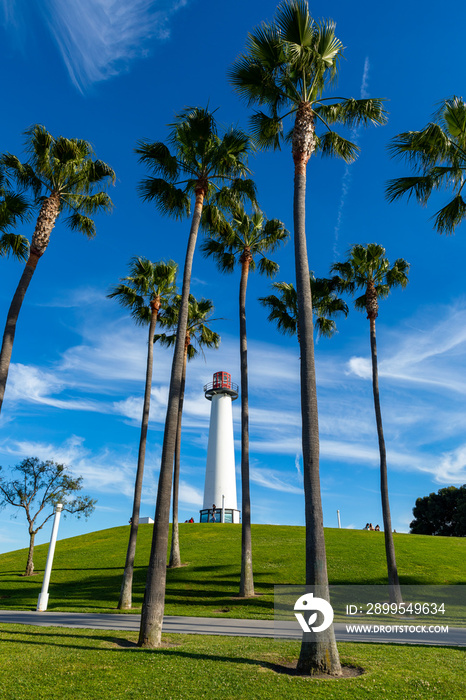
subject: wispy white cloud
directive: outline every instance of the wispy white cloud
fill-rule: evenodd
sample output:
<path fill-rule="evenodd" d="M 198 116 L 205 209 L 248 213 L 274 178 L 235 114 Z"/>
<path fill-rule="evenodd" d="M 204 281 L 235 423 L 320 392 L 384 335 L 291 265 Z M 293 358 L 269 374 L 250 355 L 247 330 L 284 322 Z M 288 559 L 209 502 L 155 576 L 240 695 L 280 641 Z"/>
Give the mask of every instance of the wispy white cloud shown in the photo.
<path fill-rule="evenodd" d="M 35 303 L 39 306 L 57 308 L 86 308 L 90 305 L 97 304 L 102 305 L 107 303 L 107 298 L 105 293 L 91 286 L 66 291 L 58 297 L 53 297 L 46 301 L 39 301 Z"/>
<path fill-rule="evenodd" d="M 464 300 L 453 306 L 421 315 L 395 331 L 379 327 L 384 360 L 380 362 L 380 375 L 383 382 L 383 414 L 390 468 L 398 472 L 428 472 L 437 483 L 460 483 L 464 478 L 463 432 L 466 414 L 458 389 L 463 384 L 458 372 L 466 356 L 466 304 Z M 45 368 L 13 364 L 7 390 L 10 411 L 23 410 L 31 403 L 62 409 L 108 414 L 137 428 L 140 422 L 144 384 L 147 340 L 145 330 L 135 328 L 129 319 L 96 323 L 86 316 L 81 343 L 69 348 Z M 281 456 L 289 459 L 289 475 L 267 473 L 258 468 L 254 473 L 255 483 L 279 490 L 288 478 L 291 492 L 296 493 L 301 451 L 298 353 L 269 343 L 250 341 L 250 454 Z M 350 355 L 348 361 L 325 350 L 317 353 L 320 434 L 322 460 L 342 464 L 357 464 L 370 469 L 377 469 L 379 460 L 370 383 L 370 365 L 368 356 Z M 224 335 L 219 352 L 206 352 L 206 358 L 189 363 L 183 422 L 183 440 L 201 455 L 205 451 L 208 432 L 210 404 L 204 397 L 203 386 L 219 368 L 231 371 L 233 378 L 239 380 L 237 339 Z M 171 352 L 156 347 L 151 410 L 151 427 L 161 432 L 165 419 Z M 83 444 L 74 446 L 75 453 L 63 452 L 63 460 L 75 461 L 86 472 L 91 461 L 96 488 L 104 483 L 113 456 L 103 452 L 91 460 Z M 132 482 L 117 459 L 119 472 L 116 480 L 122 493 L 131 492 Z M 240 419 L 240 401 L 233 404 L 236 446 L 239 451 Z M 439 411 L 440 386 L 448 398 Z M 22 443 L 22 454 L 34 454 L 33 447 Z M 42 454 L 55 453 L 53 445 L 45 446 Z M 128 465 L 129 473 L 134 465 L 134 455 L 130 455 Z M 416 385 L 416 391 L 407 389 L 408 383 Z M 186 501 L 196 504 L 195 494 Z M 156 493 L 151 485 L 149 499 Z"/>
<path fill-rule="evenodd" d="M 49 30 L 57 45 L 72 81 L 79 91 L 83 91 L 91 84 L 108 79 L 128 70 L 133 61 L 148 56 L 153 42 L 166 40 L 170 35 L 170 21 L 174 14 L 186 5 L 188 0 L 102 0 L 45 0 L 35 3 L 30 0 L 0 0 L 5 23 L 18 30 L 29 24 L 31 29 L 37 33 L 37 11 Z"/>
<path fill-rule="evenodd" d="M 143 57 L 149 53 L 151 40 L 166 40 L 170 34 L 169 21 L 173 13 L 186 4 L 184 0 L 161 0 L 154 2 L 154 0 L 97 0 L 49 0 L 44 4 L 45 18 L 56 41 L 73 83 L 81 90 L 90 84 L 113 77 L 127 70 L 129 65 L 133 60 Z"/>
<path fill-rule="evenodd" d="M 422 471 L 428 472 L 434 475 L 436 482 L 440 484 L 448 484 L 461 485 L 466 484 L 466 444 L 463 444 L 454 450 L 444 453 L 439 460 L 432 464 L 423 465 Z"/>
<path fill-rule="evenodd" d="M 203 503 L 203 493 L 197 488 L 187 483 L 186 481 L 180 480 L 179 497 L 179 501 L 184 504 L 188 505 L 192 505 L 194 507 L 202 507 Z"/>
<path fill-rule="evenodd" d="M 35 456 L 42 460 L 52 460 L 65 465 L 70 468 L 73 474 L 83 477 L 83 489 L 98 496 L 99 493 L 124 495 L 131 498 L 134 490 L 134 481 L 136 466 L 136 459 L 132 448 L 119 448 L 118 452 L 105 448 L 96 453 L 87 448 L 83 436 L 72 435 L 62 443 L 51 443 L 28 440 L 1 440 L 0 445 L 1 454 L 9 455 L 20 460 L 29 456 Z M 147 482 L 153 482 L 154 470 L 152 466 L 158 461 L 153 457 L 160 452 L 156 446 L 146 458 L 146 478 Z M 155 494 L 154 485 L 150 484 L 144 491 L 144 500 L 153 503 Z"/>
<path fill-rule="evenodd" d="M 268 489 L 279 491 L 283 493 L 289 493 L 302 495 L 303 491 L 302 487 L 296 486 L 285 480 L 282 472 L 267 468 L 261 468 L 256 466 L 251 468 L 250 473 L 250 478 L 252 482 Z"/>
<path fill-rule="evenodd" d="M 466 394 L 466 381 L 460 368 L 466 369 L 466 304 L 464 300 L 459 300 L 452 306 L 427 310 L 413 328 L 402 327 L 388 338 L 389 347 L 384 349 L 384 359 L 379 362 L 379 376 L 397 383 L 403 382 L 416 384 L 421 388 Z M 349 360 L 347 366 L 348 373 L 363 379 L 371 379 L 371 366 L 369 357 L 352 356 Z"/>

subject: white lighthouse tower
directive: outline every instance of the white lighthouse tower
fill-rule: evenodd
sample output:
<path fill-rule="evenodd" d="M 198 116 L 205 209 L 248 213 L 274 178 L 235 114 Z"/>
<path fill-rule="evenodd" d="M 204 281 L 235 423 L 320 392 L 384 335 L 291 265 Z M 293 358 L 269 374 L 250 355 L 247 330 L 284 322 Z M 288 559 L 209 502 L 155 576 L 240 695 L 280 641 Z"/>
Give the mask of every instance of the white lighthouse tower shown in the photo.
<path fill-rule="evenodd" d="M 204 386 L 205 397 L 211 401 L 211 410 L 207 457 L 203 508 L 200 512 L 200 522 L 220 522 L 239 523 L 239 512 L 237 505 L 234 449 L 232 409 L 232 401 L 238 397 L 238 386 L 231 381 L 231 375 L 226 372 L 216 372 L 213 376 L 213 381 Z"/>

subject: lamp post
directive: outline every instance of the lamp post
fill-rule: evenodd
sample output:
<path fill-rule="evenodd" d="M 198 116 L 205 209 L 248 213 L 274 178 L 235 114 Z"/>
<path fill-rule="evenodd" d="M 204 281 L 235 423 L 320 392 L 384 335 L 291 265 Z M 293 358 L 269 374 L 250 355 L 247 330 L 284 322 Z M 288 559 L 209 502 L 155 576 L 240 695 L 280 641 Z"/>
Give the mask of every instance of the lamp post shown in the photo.
<path fill-rule="evenodd" d="M 41 592 L 39 596 L 36 611 L 46 611 L 47 609 L 49 595 L 48 591 L 56 542 L 60 517 L 63 506 L 60 502 L 56 505 L 55 514 L 50 543 L 46 562 L 46 566 L 44 576 Z"/>

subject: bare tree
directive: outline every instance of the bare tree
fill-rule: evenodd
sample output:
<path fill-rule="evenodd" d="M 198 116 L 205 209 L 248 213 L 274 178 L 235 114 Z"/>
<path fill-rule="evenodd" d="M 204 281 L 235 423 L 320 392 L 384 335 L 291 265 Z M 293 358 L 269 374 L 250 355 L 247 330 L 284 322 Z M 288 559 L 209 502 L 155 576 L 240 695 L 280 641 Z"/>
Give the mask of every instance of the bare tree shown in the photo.
<path fill-rule="evenodd" d="M 0 475 L 0 508 L 8 505 L 24 509 L 28 525 L 29 539 L 29 548 L 25 576 L 31 576 L 34 570 L 33 557 L 35 535 L 43 527 L 53 515 L 57 503 L 61 503 L 63 507 L 63 513 L 87 517 L 91 515 L 95 508 L 96 501 L 88 496 L 73 496 L 82 489 L 82 477 L 73 478 L 69 472 L 67 467 L 52 461 L 40 461 L 36 456 L 25 459 L 11 471 L 16 472 L 17 478 L 4 479 Z"/>

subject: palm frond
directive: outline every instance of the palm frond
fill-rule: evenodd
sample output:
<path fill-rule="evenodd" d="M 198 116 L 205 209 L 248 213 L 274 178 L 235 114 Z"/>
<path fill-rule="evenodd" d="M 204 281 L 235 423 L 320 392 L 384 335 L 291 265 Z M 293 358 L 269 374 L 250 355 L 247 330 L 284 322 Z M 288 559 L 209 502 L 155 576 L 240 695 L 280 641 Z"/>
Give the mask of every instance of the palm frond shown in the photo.
<path fill-rule="evenodd" d="M 314 323 L 317 335 L 317 337 L 324 337 L 331 338 L 337 331 L 336 322 L 332 319 L 320 316 L 317 316 Z"/>
<path fill-rule="evenodd" d="M 408 200 L 413 196 L 422 204 L 426 204 L 434 186 L 434 181 L 431 175 L 412 176 L 396 178 L 389 180 L 386 187 L 386 197 L 389 202 L 395 201 L 406 195 Z"/>
<path fill-rule="evenodd" d="M 250 120 L 250 129 L 253 140 L 258 149 L 263 150 L 270 148 L 274 150 L 280 149 L 281 141 L 283 134 L 283 127 L 282 120 L 275 114 L 270 116 L 261 111 L 254 113 Z"/>
<path fill-rule="evenodd" d="M 91 145 L 86 141 L 79 139 L 69 139 L 61 136 L 52 140 L 49 147 L 50 151 L 50 157 L 62 165 L 69 163 L 74 163 L 77 161 L 85 161 L 94 155 Z"/>
<path fill-rule="evenodd" d="M 233 207 L 239 203 L 249 202 L 252 206 L 257 206 L 257 190 L 255 182 L 249 178 L 234 178 L 227 189 L 223 187 L 223 195 L 220 196 L 219 202 L 220 206 L 229 207 Z"/>
<path fill-rule="evenodd" d="M 328 131 L 321 135 L 316 145 L 316 151 L 318 150 L 323 156 L 330 157 L 337 157 L 341 158 L 347 163 L 352 163 L 356 158 L 360 150 L 356 144 L 341 136 L 336 132 L 332 131 Z"/>
<path fill-rule="evenodd" d="M 287 97 L 277 82 L 280 70 L 284 63 L 285 59 L 282 43 L 276 26 L 263 23 L 249 33 L 246 43 L 246 52 L 239 56 L 228 73 L 229 81 L 237 92 L 250 105 L 255 104 L 272 104 L 279 107 Z"/>
<path fill-rule="evenodd" d="M 274 294 L 259 298 L 259 302 L 265 307 L 269 309 L 268 321 L 276 322 L 278 330 L 283 334 L 294 335 L 297 333 L 297 320 L 298 316 L 297 305 L 297 294 L 293 285 L 289 283 L 276 282 L 271 286 L 278 291 L 280 295 L 278 296 Z"/>
<path fill-rule="evenodd" d="M 239 129 L 231 128 L 224 134 L 223 138 L 216 143 L 210 155 L 209 162 L 209 166 L 214 168 L 218 176 L 226 175 L 230 178 L 244 177 L 251 173 L 246 164 L 251 148 L 249 136 Z"/>
<path fill-rule="evenodd" d="M 454 233 L 456 226 L 462 223 L 466 216 L 466 203 L 459 192 L 451 201 L 437 212 L 435 216 L 435 226 L 439 233 L 450 235 Z"/>
<path fill-rule="evenodd" d="M 410 264 L 405 260 L 399 257 L 394 263 L 392 267 L 387 271 L 386 276 L 386 280 L 387 284 L 390 289 L 397 286 L 406 287 L 408 283 L 408 275 Z"/>
<path fill-rule="evenodd" d="M 113 202 L 107 193 L 103 192 L 98 192 L 91 195 L 68 193 L 63 193 L 61 198 L 63 203 L 72 210 L 78 210 L 82 213 L 87 214 L 94 214 L 103 211 L 110 212 L 113 207 Z"/>
<path fill-rule="evenodd" d="M 354 302 L 355 309 L 361 311 L 366 312 L 367 302 L 366 294 L 363 294 L 355 299 Z"/>
<path fill-rule="evenodd" d="M 36 175 L 32 167 L 27 163 L 22 164 L 17 157 L 9 153 L 5 153 L 0 158 L 0 164 L 6 169 L 7 173 L 11 174 L 19 185 L 24 188 L 31 188 L 35 196 L 39 196 L 40 192 L 42 191 L 43 185 L 42 181 Z"/>
<path fill-rule="evenodd" d="M 160 344 L 165 347 L 174 347 L 176 340 L 176 333 L 170 334 L 163 333 L 161 334 L 154 334 L 154 343 L 158 342 Z"/>
<path fill-rule="evenodd" d="M 419 166 L 423 168 L 427 168 L 438 163 L 442 163 L 446 158 L 455 157 L 454 147 L 447 133 L 436 123 L 429 123 L 423 130 L 400 133 L 389 142 L 388 149 L 391 156 L 403 158 L 415 167 Z"/>
<path fill-rule="evenodd" d="M 454 96 L 453 97 L 444 101 L 442 106 L 440 115 L 441 121 L 450 135 L 461 144 L 464 150 L 466 143 L 466 105 L 462 97 Z"/>
<path fill-rule="evenodd" d="M 330 71 L 331 82 L 336 77 L 339 60 L 343 52 L 343 44 L 335 35 L 335 31 L 336 25 L 334 21 L 328 19 L 318 23 L 318 42 L 316 47 L 319 58 Z"/>
<path fill-rule="evenodd" d="M 307 2 L 304 0 L 292 0 L 288 2 L 283 2 L 277 7 L 276 24 L 280 32 L 280 39 L 291 43 L 311 46 L 315 36 L 314 21 L 310 16 Z"/>
<path fill-rule="evenodd" d="M 35 124 L 25 130 L 25 150 L 30 156 L 30 160 L 33 165 L 35 170 L 41 173 L 46 173 L 49 168 L 49 162 L 50 150 L 53 144 L 54 139 L 43 125 Z"/>
<path fill-rule="evenodd" d="M 190 201 L 183 190 L 160 178 L 148 178 L 142 180 L 138 186 L 138 191 L 143 200 L 148 201 L 154 201 L 158 210 L 164 215 L 169 215 L 179 219 L 189 215 L 190 211 Z"/>
<path fill-rule="evenodd" d="M 113 169 L 107 164 L 101 160 L 89 160 L 88 162 L 87 179 L 91 185 L 107 181 L 114 184 L 116 180 L 116 175 Z"/>
<path fill-rule="evenodd" d="M 274 277 L 279 271 L 279 266 L 276 262 L 261 256 L 257 265 L 260 274 L 264 274 L 270 278 Z"/>
<path fill-rule="evenodd" d="M 158 316 L 159 323 L 162 316 L 169 314 L 170 304 L 176 293 L 176 281 L 177 265 L 171 260 L 154 263 L 143 257 L 133 257 L 128 264 L 129 275 L 121 280 L 119 284 L 112 287 L 108 295 L 109 298 L 116 298 L 123 307 L 130 309 L 132 317 L 137 324 L 145 325 L 150 322 L 152 315 L 151 302 L 158 301 L 162 310 Z"/>
<path fill-rule="evenodd" d="M 231 225 L 228 221 L 222 208 L 211 203 L 207 203 L 203 208 L 201 220 L 201 223 L 203 230 L 207 231 L 212 235 L 220 236 L 223 240 L 232 239 L 234 235 Z M 230 204 L 230 199 L 226 201 Z M 225 201 L 221 202 L 225 205 Z M 217 198 L 216 201 L 220 201 Z"/>
<path fill-rule="evenodd" d="M 213 238 L 207 238 L 201 245 L 201 251 L 204 256 L 213 258 L 221 272 L 229 273 L 233 272 L 237 261 L 235 255 L 224 242 L 222 242 Z"/>
<path fill-rule="evenodd" d="M 139 156 L 138 161 L 148 167 L 149 171 L 156 175 L 160 175 L 172 182 L 175 182 L 179 175 L 179 165 L 176 157 L 171 154 L 167 146 L 160 142 L 150 142 L 146 140 L 140 140 L 137 145 L 135 151 Z"/>
<path fill-rule="evenodd" d="M 96 233 L 96 229 L 94 221 L 91 218 L 84 215 L 79 212 L 74 211 L 65 221 L 68 226 L 73 230 L 84 234 L 87 238 L 91 238 L 95 237 Z"/>
<path fill-rule="evenodd" d="M 356 127 L 362 125 L 367 126 L 368 124 L 379 125 L 386 124 L 388 117 L 387 113 L 384 109 L 384 100 L 377 98 L 356 99 L 352 98 L 347 98 L 341 101 L 328 104 L 322 103 L 315 107 L 315 113 L 328 124 L 339 124 L 350 127 Z"/>
<path fill-rule="evenodd" d="M 392 288 L 399 286 L 406 287 L 408 280 L 409 262 L 399 257 L 391 267 L 386 255 L 385 248 L 379 244 L 371 243 L 365 246 L 361 244 L 354 245 L 350 250 L 346 261 L 332 265 L 332 272 L 337 272 L 338 278 L 331 281 L 342 291 L 346 291 L 354 297 L 356 290 L 365 290 L 363 294 L 354 300 L 355 308 L 362 311 L 366 311 L 368 299 L 367 294 L 370 289 L 375 290 L 376 298 L 382 299 L 388 296 Z"/>
<path fill-rule="evenodd" d="M 26 261 L 29 253 L 29 242 L 27 238 L 21 235 L 9 232 L 1 234 L 0 239 L 0 256 L 5 257 L 12 256 L 21 261 Z"/>
<path fill-rule="evenodd" d="M 6 232 L 8 229 L 17 225 L 17 223 L 21 223 L 29 220 L 31 215 L 30 204 L 28 200 L 23 194 L 7 191 L 0 187 L 0 231 Z"/>

